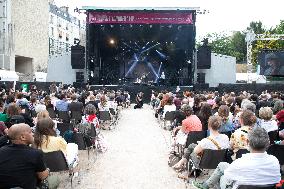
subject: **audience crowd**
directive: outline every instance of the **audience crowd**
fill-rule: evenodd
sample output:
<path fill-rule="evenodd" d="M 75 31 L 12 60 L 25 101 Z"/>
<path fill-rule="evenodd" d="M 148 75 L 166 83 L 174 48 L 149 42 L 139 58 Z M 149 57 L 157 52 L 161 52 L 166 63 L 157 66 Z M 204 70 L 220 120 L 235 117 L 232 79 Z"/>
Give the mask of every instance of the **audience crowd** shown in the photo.
<path fill-rule="evenodd" d="M 177 177 L 187 180 L 192 176 L 197 176 L 202 173 L 201 162 L 203 158 L 206 159 L 204 152 L 209 151 L 224 151 L 224 157 L 220 161 L 215 170 L 205 182 L 192 182 L 192 186 L 196 188 L 210 188 L 215 187 L 224 189 L 232 188 L 236 188 L 241 185 L 272 185 L 272 189 L 280 181 L 284 156 L 278 154 L 283 154 L 282 141 L 284 137 L 284 114 L 283 103 L 284 95 L 278 92 L 264 92 L 260 95 L 244 91 L 237 94 L 233 92 L 220 94 L 219 92 L 203 92 L 197 93 L 189 91 L 181 92 L 171 92 L 163 91 L 159 93 L 153 91 L 151 98 L 151 105 L 155 112 L 155 117 L 164 123 L 164 129 L 172 131 L 172 144 L 168 162 L 171 167 L 179 173 Z M 218 159 L 217 155 L 207 158 L 208 163 L 213 159 Z"/>
<path fill-rule="evenodd" d="M 117 118 L 120 108 L 129 106 L 130 102 L 130 96 L 127 91 L 87 90 L 80 91 L 72 87 L 63 87 L 52 84 L 49 91 L 42 91 L 35 88 L 29 92 L 16 91 L 2 92 L 0 96 L 0 189 L 21 188 L 25 189 L 44 188 L 56 188 L 60 182 L 58 178 L 50 176 L 45 157 L 51 152 L 60 152 L 64 155 L 69 168 L 74 172 L 77 165 L 80 164 L 78 153 L 78 148 L 87 148 L 93 146 L 103 153 L 107 148 L 103 138 L 99 131 L 101 129 L 112 129 Z M 77 138 L 82 135 L 83 143 Z M 95 132 L 82 132 L 88 129 Z M 100 124 L 103 122 L 107 122 L 107 124 Z M 104 111 L 104 117 L 101 115 Z"/>

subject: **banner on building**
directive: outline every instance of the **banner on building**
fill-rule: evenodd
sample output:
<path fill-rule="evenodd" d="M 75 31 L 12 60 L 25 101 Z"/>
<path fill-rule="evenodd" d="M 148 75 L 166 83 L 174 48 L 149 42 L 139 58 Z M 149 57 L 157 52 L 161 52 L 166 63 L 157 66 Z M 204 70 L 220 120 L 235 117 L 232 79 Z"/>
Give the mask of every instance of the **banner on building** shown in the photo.
<path fill-rule="evenodd" d="M 192 12 L 185 13 L 183 12 L 162 12 L 158 13 L 148 12 L 98 12 L 89 12 L 88 23 L 91 24 L 193 24 L 193 19 Z"/>

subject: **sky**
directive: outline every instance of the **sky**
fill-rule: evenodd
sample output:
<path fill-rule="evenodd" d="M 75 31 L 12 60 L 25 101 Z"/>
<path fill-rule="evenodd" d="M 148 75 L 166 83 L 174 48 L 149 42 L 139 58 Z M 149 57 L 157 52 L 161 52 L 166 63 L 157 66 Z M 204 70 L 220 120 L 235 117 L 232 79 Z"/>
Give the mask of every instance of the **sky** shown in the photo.
<path fill-rule="evenodd" d="M 283 9 L 284 5 L 284 0 L 272 0 L 268 1 L 260 0 L 154 0 L 100 0 L 54 0 L 58 6 L 69 6 L 71 11 L 76 7 L 80 8 L 83 6 L 115 7 L 200 7 L 200 10 L 208 10 L 207 14 L 198 14 L 196 23 L 197 31 L 197 38 L 201 38 L 208 33 L 218 32 L 226 32 L 241 31 L 245 30 L 251 21 L 261 21 L 267 29 L 280 23 L 280 20 L 284 20 L 284 13 Z"/>

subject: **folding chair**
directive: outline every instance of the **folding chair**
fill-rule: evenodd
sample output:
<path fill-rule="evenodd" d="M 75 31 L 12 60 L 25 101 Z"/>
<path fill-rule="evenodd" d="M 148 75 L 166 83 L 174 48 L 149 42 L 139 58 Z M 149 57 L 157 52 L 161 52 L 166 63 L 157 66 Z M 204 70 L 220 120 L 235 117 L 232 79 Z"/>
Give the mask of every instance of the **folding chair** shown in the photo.
<path fill-rule="evenodd" d="M 275 156 L 278 160 L 280 164 L 280 165 L 284 165 L 284 145 L 280 145 L 274 144 L 268 147 L 270 148 L 267 149 L 267 153 Z"/>
<path fill-rule="evenodd" d="M 187 141 L 186 142 L 185 147 L 187 147 L 191 144 L 193 143 L 197 144 L 197 141 L 201 141 L 204 137 L 205 139 L 207 135 L 207 131 L 192 131 L 188 133 Z"/>
<path fill-rule="evenodd" d="M 109 113 L 111 114 L 112 118 L 115 118 L 113 119 L 115 126 L 117 123 L 118 117 L 118 113 L 116 112 L 115 111 L 113 108 L 109 108 Z"/>
<path fill-rule="evenodd" d="M 239 185 L 237 189 L 275 189 L 276 184 L 269 184 L 267 185 Z"/>
<path fill-rule="evenodd" d="M 63 122 L 68 123 L 70 122 L 70 118 L 69 113 L 68 111 L 58 111 L 58 118 L 62 120 Z"/>
<path fill-rule="evenodd" d="M 243 154 L 249 153 L 250 152 L 246 149 L 239 149 L 236 153 L 236 159 L 241 158 Z"/>
<path fill-rule="evenodd" d="M 109 111 L 100 111 L 99 113 L 99 117 L 102 124 L 102 125 L 106 125 L 104 124 L 109 121 L 109 130 L 111 125 L 112 126 L 114 122 L 113 121 L 110 115 Z"/>
<path fill-rule="evenodd" d="M 164 128 L 166 128 L 166 123 L 167 121 L 170 122 L 170 126 L 172 124 L 175 118 L 175 111 L 169 111 L 165 113 L 165 117 L 163 118 Z"/>
<path fill-rule="evenodd" d="M 54 119 L 54 118 L 58 118 L 57 117 L 55 110 L 52 108 L 47 108 L 48 113 L 49 111 L 49 116 Z"/>
<path fill-rule="evenodd" d="M 270 144 L 274 144 L 274 141 L 279 141 L 279 135 L 278 130 L 274 130 L 276 131 L 272 131 L 268 132 L 269 137 L 270 141 Z"/>
<path fill-rule="evenodd" d="M 52 151 L 54 152 L 43 153 L 43 158 L 46 165 L 50 170 L 50 172 L 56 172 L 65 171 L 69 171 L 69 175 L 71 178 L 70 183 L 71 181 L 71 187 L 72 185 L 73 178 L 74 172 L 73 174 L 72 166 L 69 167 L 66 160 L 64 155 L 62 151 Z"/>
<path fill-rule="evenodd" d="M 179 153 L 180 157 L 182 157 L 184 153 L 184 149 L 188 147 L 189 145 L 195 143 L 193 144 L 197 144 L 197 141 L 201 141 L 204 138 L 206 138 L 207 132 L 205 131 L 192 131 L 188 133 L 187 140 L 185 144 L 186 145 L 177 145 L 178 149 L 178 155 Z"/>
<path fill-rule="evenodd" d="M 217 150 L 215 150 L 205 149 L 201 158 L 199 166 L 199 169 L 216 169 L 219 163 L 222 162 L 226 162 L 226 157 L 227 149 Z M 196 168 L 192 160 L 190 158 L 189 163 L 190 165 L 187 167 L 192 167 L 193 173 L 196 180 L 197 177 L 197 172 L 198 168 Z M 190 169 L 189 172 L 190 174 Z"/>

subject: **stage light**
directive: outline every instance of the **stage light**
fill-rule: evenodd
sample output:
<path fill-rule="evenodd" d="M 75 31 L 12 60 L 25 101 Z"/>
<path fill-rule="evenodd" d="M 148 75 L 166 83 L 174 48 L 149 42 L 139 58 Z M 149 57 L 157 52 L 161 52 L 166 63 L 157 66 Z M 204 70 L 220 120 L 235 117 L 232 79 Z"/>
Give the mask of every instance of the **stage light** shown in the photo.
<path fill-rule="evenodd" d="M 113 26 L 115 25 L 110 25 L 111 28 L 115 27 Z"/>
<path fill-rule="evenodd" d="M 149 25 L 150 28 L 152 28 L 152 25 Z"/>
<path fill-rule="evenodd" d="M 115 43 L 114 39 L 110 39 L 109 42 L 111 45 L 115 44 Z"/>

